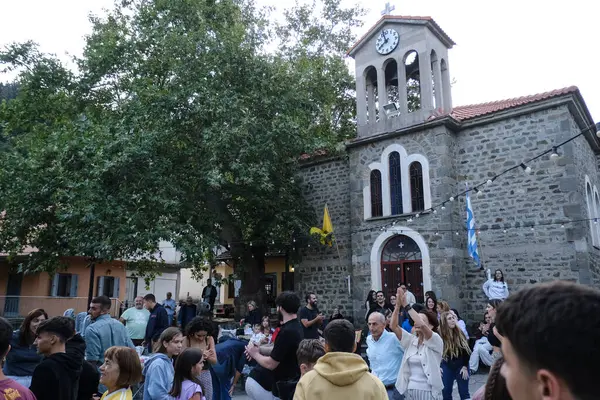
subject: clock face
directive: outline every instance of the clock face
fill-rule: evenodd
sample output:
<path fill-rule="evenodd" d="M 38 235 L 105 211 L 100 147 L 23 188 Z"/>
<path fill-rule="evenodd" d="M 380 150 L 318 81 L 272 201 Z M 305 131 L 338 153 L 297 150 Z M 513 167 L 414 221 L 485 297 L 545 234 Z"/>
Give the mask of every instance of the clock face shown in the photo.
<path fill-rule="evenodd" d="M 397 46 L 399 42 L 399 36 L 397 32 L 393 29 L 388 28 L 381 31 L 377 39 L 376 44 L 376 49 L 380 54 L 385 55 L 391 53 Z"/>

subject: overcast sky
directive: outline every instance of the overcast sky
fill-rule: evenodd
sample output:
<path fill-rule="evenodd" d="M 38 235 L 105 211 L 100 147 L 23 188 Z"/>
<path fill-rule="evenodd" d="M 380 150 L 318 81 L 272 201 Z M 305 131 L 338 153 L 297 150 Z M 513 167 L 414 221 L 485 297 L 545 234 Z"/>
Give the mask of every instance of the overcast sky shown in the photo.
<path fill-rule="evenodd" d="M 595 121 L 600 121 L 600 46 L 597 41 L 600 36 L 600 2 L 593 0 L 550 1 L 546 0 L 505 0 L 501 1 L 469 0 L 420 0 L 416 1 L 391 1 L 396 8 L 393 14 L 423 16 L 431 16 L 457 44 L 449 53 L 449 72 L 456 81 L 453 90 L 453 105 L 462 105 L 497 100 L 531 94 L 574 85 L 578 86 Z M 83 36 L 91 31 L 87 16 L 90 12 L 101 14 L 103 8 L 112 6 L 112 0 L 0 0 L 0 47 L 12 41 L 34 40 L 39 43 L 44 51 L 54 53 L 66 59 L 66 54 L 80 55 L 83 47 Z M 358 34 L 362 34 L 379 19 L 385 0 L 371 0 L 364 3 L 366 8 L 373 7 L 365 19 L 365 26 Z M 280 9 L 293 4 L 294 0 L 256 0 L 260 4 L 276 5 Z M 0 75 L 0 81 L 8 78 Z M 356 1 L 346 0 L 350 5 Z"/>

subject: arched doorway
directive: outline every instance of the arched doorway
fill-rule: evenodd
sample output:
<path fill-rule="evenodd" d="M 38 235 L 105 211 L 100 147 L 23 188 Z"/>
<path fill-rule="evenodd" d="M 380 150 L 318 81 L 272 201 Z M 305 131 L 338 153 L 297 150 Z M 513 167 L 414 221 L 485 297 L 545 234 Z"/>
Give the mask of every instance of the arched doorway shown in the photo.
<path fill-rule="evenodd" d="M 405 282 L 408 288 L 415 296 L 418 302 L 424 302 L 423 279 L 423 259 L 421 250 L 416 242 L 408 236 L 400 234 L 392 237 L 388 240 L 383 249 L 381 255 L 381 279 L 382 289 L 387 297 L 395 293 L 401 282 Z"/>

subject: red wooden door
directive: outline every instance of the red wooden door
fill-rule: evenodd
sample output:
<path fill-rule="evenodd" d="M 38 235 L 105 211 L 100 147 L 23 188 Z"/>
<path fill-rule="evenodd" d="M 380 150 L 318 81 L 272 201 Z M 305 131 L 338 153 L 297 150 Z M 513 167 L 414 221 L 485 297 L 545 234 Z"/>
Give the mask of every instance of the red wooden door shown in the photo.
<path fill-rule="evenodd" d="M 388 300 L 390 295 L 395 294 L 399 285 L 404 281 L 407 285 L 408 289 L 413 293 L 419 302 L 423 302 L 423 279 L 421 253 L 420 249 L 416 243 L 410 237 L 403 235 L 396 235 L 387 242 L 382 252 L 381 265 L 381 278 L 382 288 Z"/>

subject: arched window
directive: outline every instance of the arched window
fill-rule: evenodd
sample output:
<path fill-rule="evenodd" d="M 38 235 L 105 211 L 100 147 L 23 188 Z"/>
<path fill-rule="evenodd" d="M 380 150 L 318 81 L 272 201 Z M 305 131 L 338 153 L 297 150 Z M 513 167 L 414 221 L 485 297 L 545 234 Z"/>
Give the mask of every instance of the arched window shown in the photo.
<path fill-rule="evenodd" d="M 423 176 L 422 165 L 418 162 L 414 162 L 410 164 L 409 169 L 410 180 L 411 196 L 412 212 L 421 211 L 425 210 L 424 199 Z"/>
<path fill-rule="evenodd" d="M 594 226 L 596 233 L 596 240 L 597 238 L 596 246 L 600 246 L 600 199 L 596 188 L 594 185 L 594 206 L 593 204 L 594 212 Z"/>
<path fill-rule="evenodd" d="M 595 218 L 595 215 L 593 201 L 593 197 L 591 185 L 588 181 L 586 187 L 586 199 L 588 215 L 588 218 L 591 219 Z M 597 246 L 598 243 L 597 238 L 597 231 L 594 226 L 593 221 L 590 221 L 591 237 L 593 246 Z"/>
<path fill-rule="evenodd" d="M 382 181 L 381 172 L 378 170 L 373 170 L 370 174 L 370 182 L 371 204 L 371 217 L 378 217 L 383 215 L 382 187 Z"/>
<path fill-rule="evenodd" d="M 395 151 L 389 154 L 389 176 L 390 188 L 391 210 L 391 215 L 398 215 L 403 213 L 402 200 L 401 177 L 401 171 L 400 154 Z"/>

